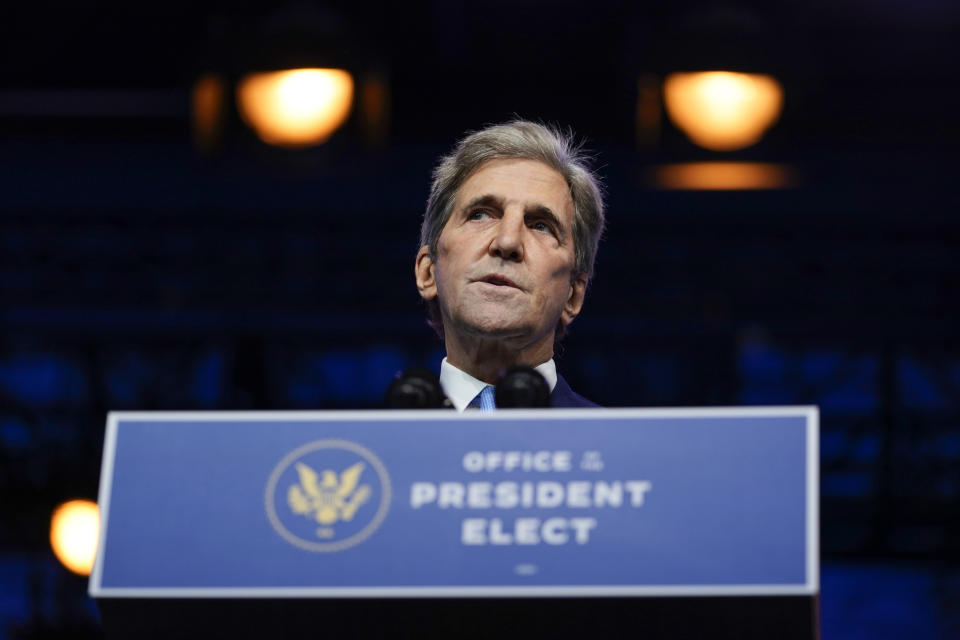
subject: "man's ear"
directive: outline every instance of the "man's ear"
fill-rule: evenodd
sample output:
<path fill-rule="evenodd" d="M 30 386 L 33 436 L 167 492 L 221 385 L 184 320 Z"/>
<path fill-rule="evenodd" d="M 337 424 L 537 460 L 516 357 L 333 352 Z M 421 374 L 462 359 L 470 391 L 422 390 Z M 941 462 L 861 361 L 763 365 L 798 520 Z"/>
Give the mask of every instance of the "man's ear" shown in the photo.
<path fill-rule="evenodd" d="M 415 264 L 415 274 L 417 287 L 420 294 L 423 299 L 428 301 L 437 297 L 437 289 L 434 271 L 435 264 L 433 259 L 430 254 L 430 250 L 428 245 L 424 245 L 418 252 Z"/>
<path fill-rule="evenodd" d="M 561 316 L 561 321 L 565 327 L 572 323 L 579 313 L 583 305 L 587 284 L 587 278 L 586 274 L 581 274 L 575 278 L 571 283 L 570 293 L 567 300 L 564 305 Z"/>

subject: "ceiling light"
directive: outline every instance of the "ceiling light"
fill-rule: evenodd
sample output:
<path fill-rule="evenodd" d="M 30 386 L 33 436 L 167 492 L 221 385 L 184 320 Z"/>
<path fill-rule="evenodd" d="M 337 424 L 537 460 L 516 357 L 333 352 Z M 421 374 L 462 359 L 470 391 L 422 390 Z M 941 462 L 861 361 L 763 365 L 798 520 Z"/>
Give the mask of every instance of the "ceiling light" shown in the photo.
<path fill-rule="evenodd" d="M 350 113 L 353 101 L 354 79 L 346 70 L 311 68 L 249 73 L 240 80 L 237 87 L 237 106 L 242 118 L 256 133 L 259 138 L 268 144 L 285 147 L 302 147 L 321 144 L 345 122 Z"/>
<path fill-rule="evenodd" d="M 783 105 L 783 90 L 778 81 L 769 75 L 741 73 L 725 71 L 671 73 L 664 82 L 664 99 L 667 113 L 673 123 L 686 134 L 691 141 L 700 146 L 715 151 L 732 151 L 754 145 L 778 119 Z"/>

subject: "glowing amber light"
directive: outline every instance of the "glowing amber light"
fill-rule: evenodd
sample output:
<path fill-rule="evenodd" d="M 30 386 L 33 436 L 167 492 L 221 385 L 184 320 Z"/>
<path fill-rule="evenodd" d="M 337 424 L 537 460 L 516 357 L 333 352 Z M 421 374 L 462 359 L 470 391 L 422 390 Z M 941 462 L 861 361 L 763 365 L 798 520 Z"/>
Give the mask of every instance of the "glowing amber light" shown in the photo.
<path fill-rule="evenodd" d="M 653 182 L 658 188 L 676 190 L 712 190 L 716 191 L 737 190 L 757 190 L 789 188 L 795 185 L 797 180 L 794 172 L 790 167 L 775 164 L 742 162 L 698 162 L 668 165 L 655 168 L 653 172 Z"/>
<path fill-rule="evenodd" d="M 237 105 L 242 117 L 264 142 L 277 146 L 298 147 L 321 144 L 348 118 L 353 100 L 354 84 L 351 75 L 345 71 L 337 69 L 297 69 L 284 71 L 253 73 L 242 78 L 237 88 Z"/>
<path fill-rule="evenodd" d="M 62 504 L 55 509 L 51 519 L 50 542 L 55 555 L 66 568 L 75 573 L 83 575 L 89 575 L 93 567 L 99 535 L 99 512 L 96 504 L 86 500 L 73 500 Z"/>
<path fill-rule="evenodd" d="M 212 74 L 205 74 L 197 79 L 194 85 L 192 96 L 192 114 L 194 138 L 197 145 L 203 149 L 208 149 L 213 147 L 220 133 L 224 103 L 226 93 L 223 79 L 219 76 Z"/>
<path fill-rule="evenodd" d="M 673 123 L 685 133 L 696 144 L 705 148 L 718 151 L 736 150 L 755 144 L 778 119 L 783 105 L 783 89 L 775 79 L 767 75 L 712 71 L 713 72 L 676 73 L 669 75 L 664 82 L 664 96 L 667 113 Z"/>

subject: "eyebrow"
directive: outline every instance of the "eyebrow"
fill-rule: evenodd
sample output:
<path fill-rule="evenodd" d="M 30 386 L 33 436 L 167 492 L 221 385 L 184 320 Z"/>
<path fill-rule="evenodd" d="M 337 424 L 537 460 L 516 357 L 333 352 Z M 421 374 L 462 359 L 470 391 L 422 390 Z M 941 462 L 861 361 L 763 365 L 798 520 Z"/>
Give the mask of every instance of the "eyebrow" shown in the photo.
<path fill-rule="evenodd" d="M 502 198 L 489 194 L 485 194 L 475 198 L 465 205 L 462 209 L 462 213 L 465 213 L 474 208 L 479 206 L 494 207 L 501 209 L 503 208 L 503 202 Z"/>
<path fill-rule="evenodd" d="M 525 216 L 533 216 L 537 218 L 544 218 L 551 222 L 557 230 L 559 238 L 561 242 L 566 238 L 566 229 L 554 211 L 545 205 L 540 204 L 536 204 L 525 207 L 524 212 Z M 473 199 L 462 208 L 462 213 L 466 213 L 476 207 L 494 207 L 503 210 L 503 198 L 490 194 L 484 194 Z"/>

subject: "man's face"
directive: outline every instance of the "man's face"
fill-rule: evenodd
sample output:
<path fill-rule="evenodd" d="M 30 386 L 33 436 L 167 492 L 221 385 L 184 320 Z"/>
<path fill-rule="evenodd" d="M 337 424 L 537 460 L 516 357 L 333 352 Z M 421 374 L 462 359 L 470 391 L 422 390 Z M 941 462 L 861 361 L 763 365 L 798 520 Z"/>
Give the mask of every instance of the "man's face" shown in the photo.
<path fill-rule="evenodd" d="M 585 276 L 572 280 L 575 257 L 573 231 L 573 204 L 567 183 L 558 172 L 538 161 L 522 159 L 503 159 L 486 162 L 466 180 L 457 193 L 452 213 L 439 238 L 435 263 L 424 246 L 417 261 L 417 282 L 421 295 L 426 299 L 438 298 L 445 332 L 516 341 L 520 347 L 548 340 L 551 347 L 558 320 L 568 325 L 580 311 L 586 286 Z"/>

